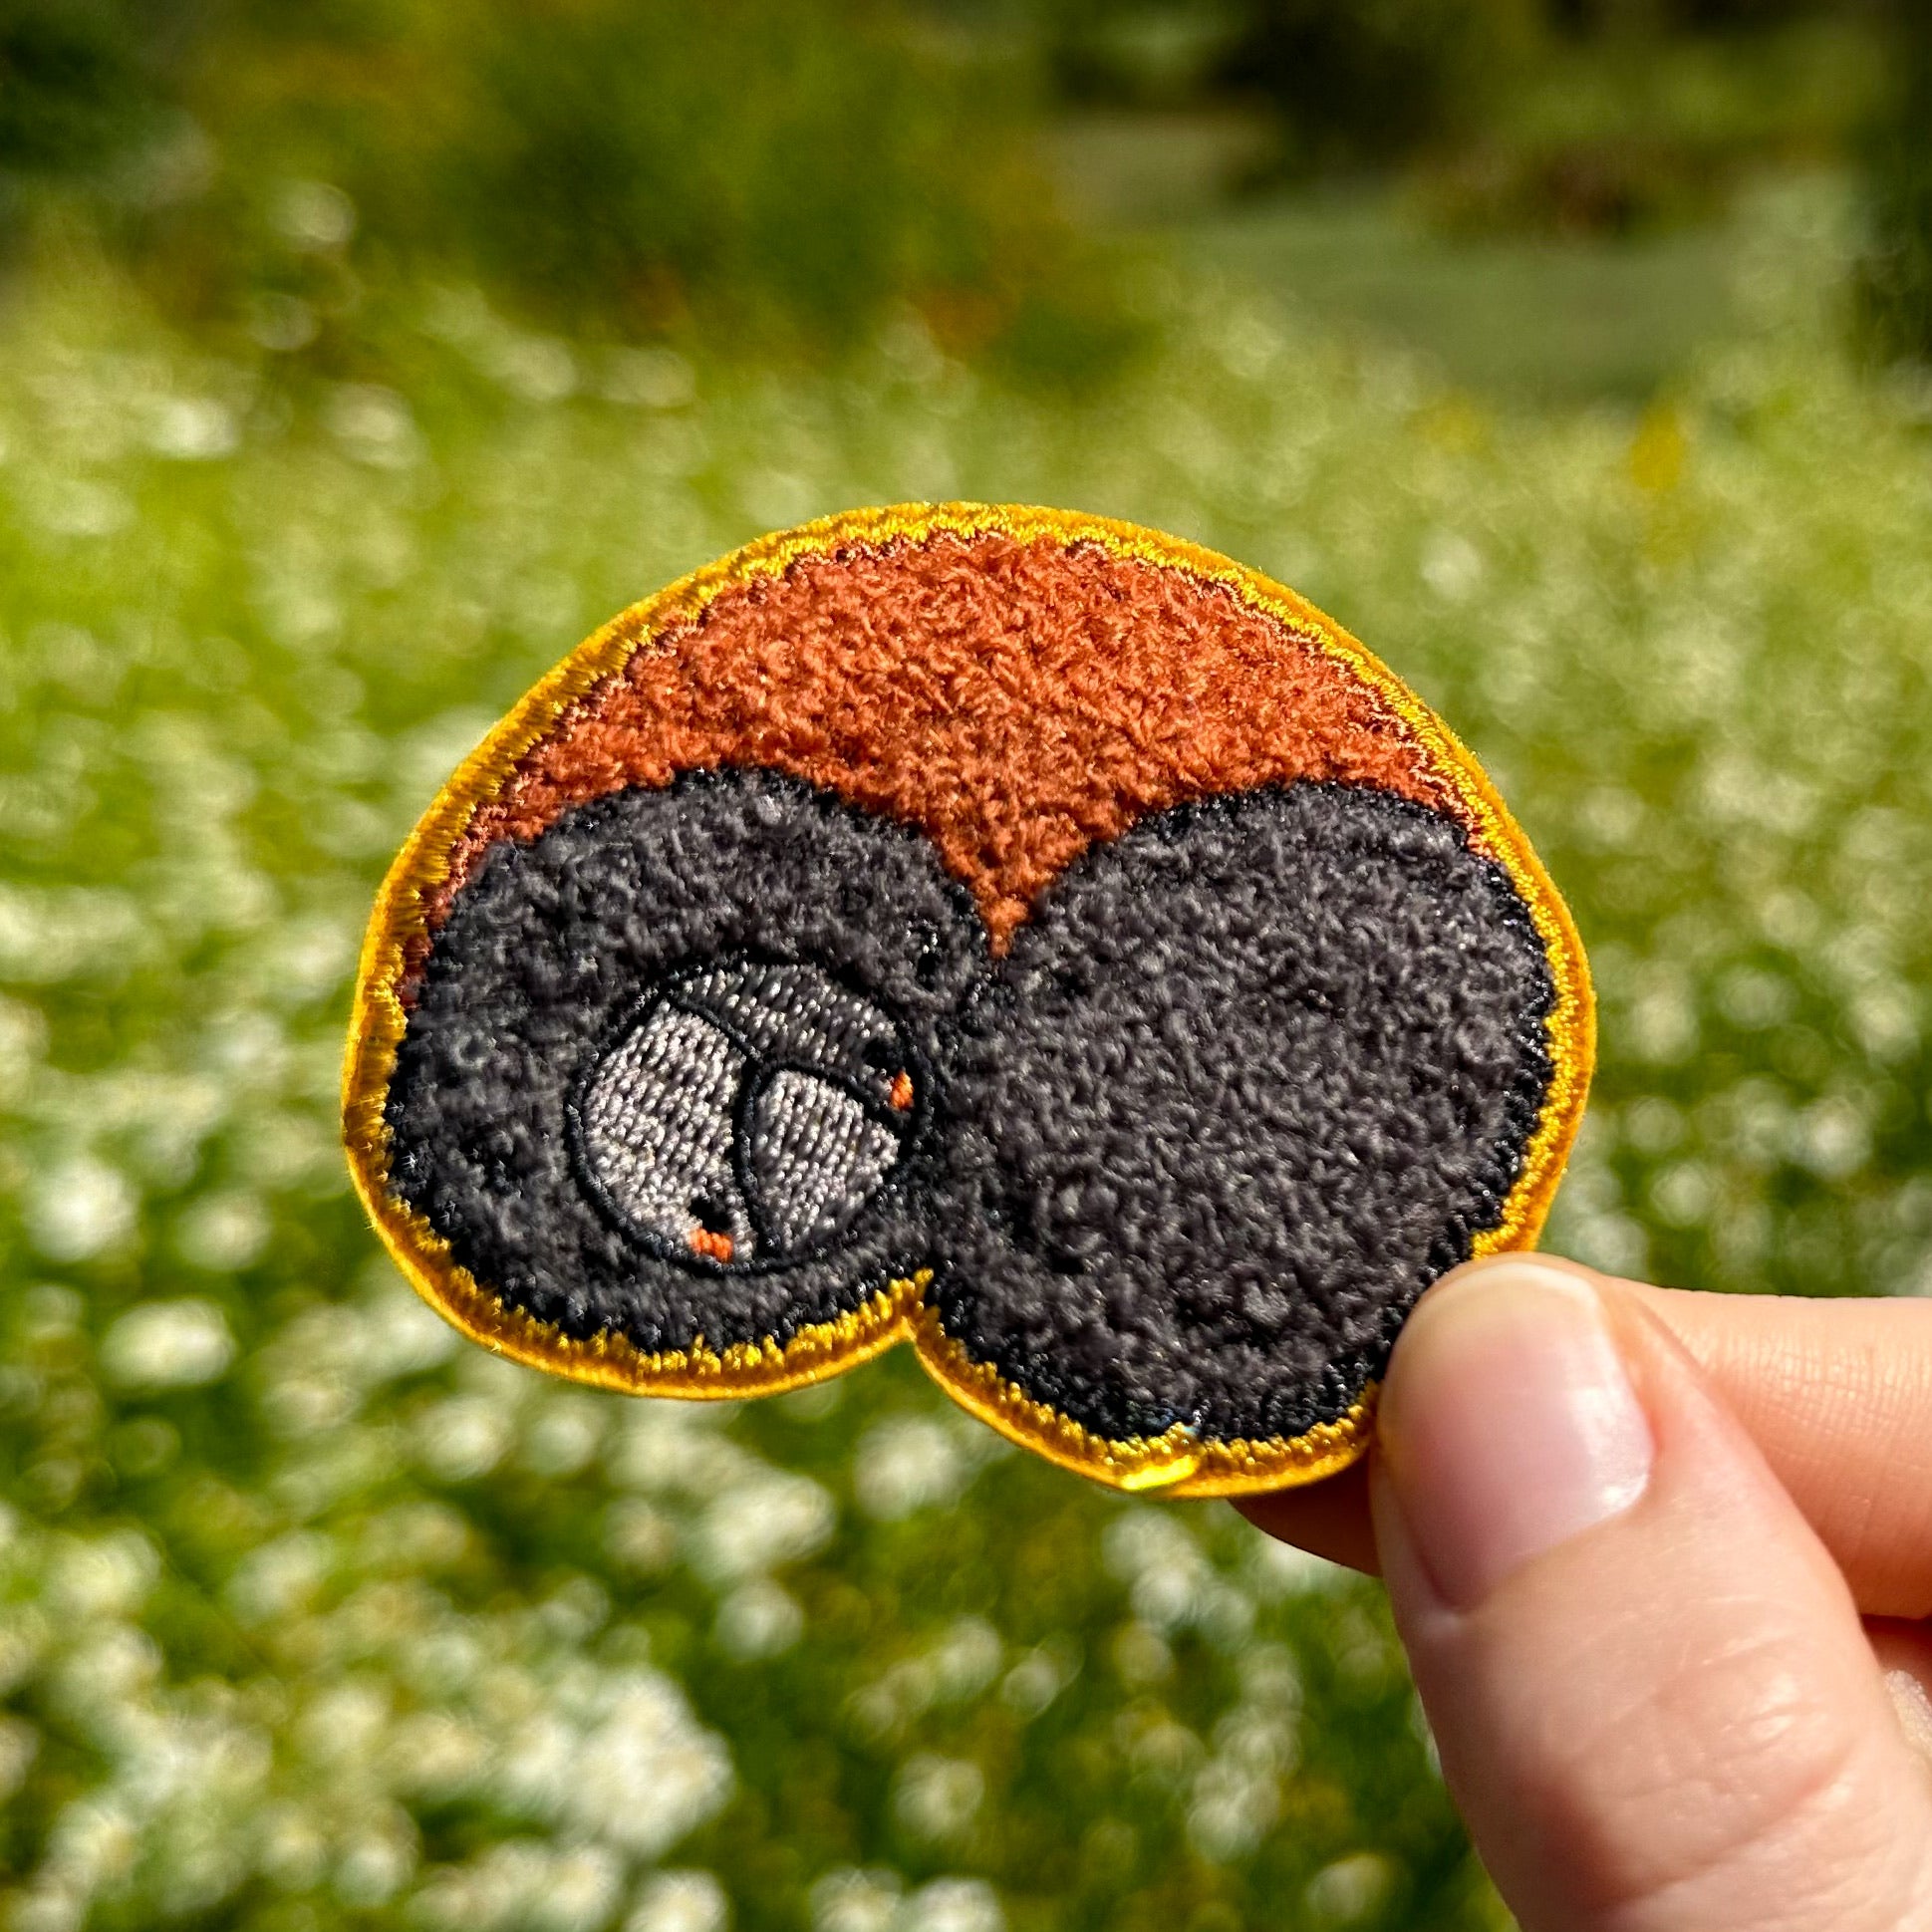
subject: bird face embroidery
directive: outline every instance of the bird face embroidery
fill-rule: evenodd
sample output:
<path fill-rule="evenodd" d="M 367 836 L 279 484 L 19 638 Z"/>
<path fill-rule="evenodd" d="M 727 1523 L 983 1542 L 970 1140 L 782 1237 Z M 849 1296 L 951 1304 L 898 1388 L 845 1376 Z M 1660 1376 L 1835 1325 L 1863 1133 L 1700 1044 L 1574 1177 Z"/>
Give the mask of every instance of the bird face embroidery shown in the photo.
<path fill-rule="evenodd" d="M 856 513 L 762 541 L 623 614 L 526 696 L 432 804 L 389 876 L 366 947 L 345 1090 L 350 1164 L 376 1224 L 419 1291 L 468 1334 L 524 1361 L 634 1392 L 702 1397 L 779 1390 L 839 1372 L 904 1337 L 953 1396 L 1016 1441 L 1117 1487 L 1225 1495 L 1316 1479 L 1359 1455 L 1393 1337 L 1422 1288 L 1467 1256 L 1533 1242 L 1583 1107 L 1593 1032 L 1587 968 L 1560 900 L 1468 752 L 1382 666 L 1293 595 L 1214 555 L 1133 527 L 1047 511 L 967 505 Z"/>
<path fill-rule="evenodd" d="M 898 1026 L 867 997 L 811 964 L 743 958 L 672 977 L 623 1019 L 609 1050 L 591 1058 L 567 1112 L 579 1175 L 621 1232 L 678 1259 L 698 1255 L 720 1266 L 783 1266 L 835 1242 L 887 1180 L 907 1146 L 917 1091 Z"/>

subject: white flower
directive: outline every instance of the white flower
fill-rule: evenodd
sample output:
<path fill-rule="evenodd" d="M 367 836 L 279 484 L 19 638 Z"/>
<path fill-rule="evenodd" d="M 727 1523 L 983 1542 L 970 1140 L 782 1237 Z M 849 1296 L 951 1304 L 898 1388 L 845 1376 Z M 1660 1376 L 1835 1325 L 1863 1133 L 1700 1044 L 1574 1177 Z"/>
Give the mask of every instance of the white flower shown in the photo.
<path fill-rule="evenodd" d="M 715 1875 L 703 1870 L 679 1870 L 656 1873 L 640 1888 L 635 1909 L 624 1922 L 624 1932 L 724 1932 L 730 1921 L 729 1900 Z"/>
<path fill-rule="evenodd" d="M 89 1258 L 121 1244 L 136 1227 L 138 1202 L 134 1186 L 119 1170 L 91 1157 L 81 1157 L 64 1163 L 40 1179 L 27 1204 L 28 1226 L 37 1249 L 54 1260 L 71 1261 Z"/>
<path fill-rule="evenodd" d="M 308 252 L 332 252 L 345 246 L 356 230 L 358 215 L 354 200 L 338 186 L 322 180 L 300 179 L 285 182 L 275 199 L 271 215 L 277 229 L 292 246 Z"/>
<path fill-rule="evenodd" d="M 767 1578 L 754 1578 L 729 1594 L 719 1608 L 715 1633 L 721 1646 L 732 1655 L 748 1660 L 781 1654 L 798 1640 L 804 1628 L 803 1612 L 793 1597 Z"/>
<path fill-rule="evenodd" d="M 408 402 L 393 390 L 370 384 L 343 384 L 334 390 L 325 413 L 328 426 L 350 455 L 375 467 L 403 468 L 414 463 L 421 455 L 421 439 Z"/>
<path fill-rule="evenodd" d="M 726 1491 L 706 1512 L 695 1532 L 693 1557 L 700 1570 L 716 1581 L 734 1580 L 810 1554 L 825 1546 L 836 1525 L 836 1508 L 828 1491 L 804 1476 L 770 1472 Z"/>
<path fill-rule="evenodd" d="M 1249 1540 L 1253 1580 L 1264 1595 L 1277 1596 L 1327 1593 L 1345 1585 L 1350 1573 L 1344 1567 L 1266 1535 L 1257 1534 Z"/>
<path fill-rule="evenodd" d="M 632 1857 L 654 1858 L 722 1807 L 733 1786 L 730 1757 L 722 1740 L 697 1724 L 677 1685 L 657 1672 L 633 1670 L 548 1694 L 545 1707 L 504 1741 L 493 1784 L 501 1800 L 517 1812 L 596 1839 Z"/>
<path fill-rule="evenodd" d="M 102 1365 L 112 1381 L 133 1391 L 205 1385 L 221 1378 L 235 1357 L 235 1343 L 221 1308 L 199 1297 L 139 1304 L 118 1320 L 105 1337 L 102 1348 Z"/>
<path fill-rule="evenodd" d="M 257 1195 L 241 1192 L 225 1192 L 204 1197 L 185 1210 L 175 1227 L 175 1245 L 184 1258 L 211 1271 L 228 1271 L 244 1267 L 258 1256 L 269 1238 L 270 1226 L 266 1210 Z"/>
<path fill-rule="evenodd" d="M 230 1575 L 223 1595 L 229 1608 L 247 1624 L 281 1622 L 305 1609 L 328 1576 L 337 1556 L 332 1539 L 314 1531 L 293 1531 L 249 1551 Z"/>
<path fill-rule="evenodd" d="M 958 1494 L 970 1470 L 954 1432 L 930 1417 L 908 1417 L 888 1420 L 869 1429 L 860 1441 L 854 1463 L 853 1482 L 860 1506 L 869 1516 L 886 1521 L 902 1518 L 920 1509 L 949 1502 Z"/>
<path fill-rule="evenodd" d="M 898 1874 L 887 1871 L 847 1869 L 828 1874 L 813 1887 L 811 1898 L 813 1932 L 1003 1932 L 1004 1918 L 995 1893 L 983 1880 L 955 1877 L 938 1878 L 907 1895 Z"/>
<path fill-rule="evenodd" d="M 696 1725 L 684 1699 L 667 1678 L 636 1672 L 603 1723 L 583 1740 L 571 1768 L 566 1813 L 575 1821 L 636 1856 L 653 1858 L 722 1808 L 734 1782 L 724 1741 Z"/>
<path fill-rule="evenodd" d="M 1280 1793 L 1273 1777 L 1231 1758 L 1217 1758 L 1204 1765 L 1195 1780 L 1187 1816 L 1189 1837 L 1206 1858 L 1219 1862 L 1245 1856 L 1257 1846 L 1278 1813 Z"/>
<path fill-rule="evenodd" d="M 844 1869 L 827 1874 L 812 1887 L 811 1898 L 813 1932 L 896 1932 L 902 1885 L 896 1873 L 873 1870 Z"/>
<path fill-rule="evenodd" d="M 45 1562 L 46 1590 L 51 1607 L 63 1616 L 81 1622 L 130 1616 L 138 1612 L 160 1572 L 160 1554 L 153 1543 L 144 1533 L 131 1527 L 88 1539 L 62 1537 L 52 1542 Z"/>
<path fill-rule="evenodd" d="M 993 1888 L 983 1880 L 954 1877 L 934 1880 L 914 1893 L 902 1906 L 896 1932 L 1003 1932 L 1003 1915 Z"/>
<path fill-rule="evenodd" d="M 453 1396 L 436 1404 L 419 1417 L 415 1433 L 417 1455 L 425 1467 L 446 1482 L 465 1482 L 484 1475 L 496 1467 L 510 1447 L 514 1437 L 514 1423 L 504 1404 L 485 1396 Z"/>
<path fill-rule="evenodd" d="M 0 1718 L 0 1804 L 12 1797 L 21 1788 L 39 1749 L 40 1737 L 38 1731 L 23 1718 Z"/>
<path fill-rule="evenodd" d="M 934 1840 L 959 1836 L 972 1822 L 984 1796 L 984 1779 L 977 1766 L 968 1761 L 950 1759 L 931 1753 L 921 1753 L 908 1760 L 895 1778 L 892 1798 L 894 1812 L 902 1824 L 917 1836 Z"/>
<path fill-rule="evenodd" d="M 602 1444 L 609 1402 L 583 1392 L 562 1392 L 550 1395 L 537 1408 L 525 1426 L 522 1461 L 535 1474 L 556 1478 L 571 1476 L 583 1469 Z"/>
<path fill-rule="evenodd" d="M 184 397 L 167 400 L 157 412 L 147 439 L 157 454 L 178 460 L 194 461 L 215 459 L 232 453 L 239 438 L 233 414 L 215 399 Z"/>
<path fill-rule="evenodd" d="M 1346 1925 L 1374 1916 L 1390 1891 L 1394 1877 L 1387 1859 L 1378 1853 L 1364 1851 L 1336 1860 L 1315 1874 L 1303 1892 L 1311 1916 L 1320 1921 Z"/>

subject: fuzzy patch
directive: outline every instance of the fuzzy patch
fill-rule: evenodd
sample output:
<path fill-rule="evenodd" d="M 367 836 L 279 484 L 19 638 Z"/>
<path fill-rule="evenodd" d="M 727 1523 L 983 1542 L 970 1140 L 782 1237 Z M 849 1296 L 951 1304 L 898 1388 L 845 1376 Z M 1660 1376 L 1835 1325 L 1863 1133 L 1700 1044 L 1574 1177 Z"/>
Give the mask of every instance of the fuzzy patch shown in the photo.
<path fill-rule="evenodd" d="M 741 1394 L 829 1375 L 903 1337 L 966 1407 L 1052 1459 L 1123 1487 L 1221 1495 L 1319 1477 L 1361 1453 L 1388 1347 L 1418 1293 L 1463 1257 L 1533 1241 L 1580 1113 L 1592 1042 L 1587 971 L 1559 900 L 1472 759 L 1415 697 L 1315 611 L 1236 565 L 1145 531 L 1051 512 L 956 506 L 856 514 L 758 544 L 617 620 L 534 690 L 451 782 L 397 862 L 370 932 L 346 1083 L 351 1166 L 379 1227 L 420 1290 L 468 1333 L 522 1359 L 641 1393 Z"/>
<path fill-rule="evenodd" d="M 500 843 L 456 902 L 424 966 L 386 1100 L 392 1190 L 433 1229 L 462 1268 L 533 1319 L 584 1341 L 612 1331 L 646 1354 L 777 1342 L 850 1312 L 920 1264 L 925 1212 L 911 1209 L 930 1109 L 917 1104 L 945 1050 L 939 1033 L 989 965 L 980 921 L 926 840 L 776 773 L 689 773 L 664 790 L 619 792 L 572 810 L 529 844 Z M 903 1071 L 913 1080 L 912 1104 L 894 1107 L 892 1082 Z"/>
<path fill-rule="evenodd" d="M 1146 814 L 1189 799 L 1308 778 L 1364 783 L 1457 814 L 1457 796 L 1404 723 L 1343 664 L 1221 586 L 1094 544 L 1020 538 L 998 528 L 905 544 L 801 556 L 783 575 L 728 588 L 690 622 L 672 626 L 586 693 L 466 827 L 430 914 L 438 919 L 478 857 L 503 838 L 528 840 L 569 806 L 623 787 L 660 787 L 681 770 L 727 764 L 783 771 L 928 835 L 950 873 L 971 890 L 998 948 L 1004 949 L 1038 891 L 1092 840 L 1112 838 Z"/>
<path fill-rule="evenodd" d="M 1476 1234 L 1500 1221 L 1549 1085 L 1550 970 L 1526 911 L 1500 865 L 1474 855 L 1453 823 L 1406 800 L 1360 787 L 1301 785 L 1174 808 L 1085 853 L 1046 890 L 972 1017 L 948 1081 L 946 1193 L 936 1227 L 934 1302 L 945 1330 L 1033 1399 L 1106 1438 L 1155 1437 L 1180 1424 L 1214 1440 L 1293 1438 L 1345 1416 L 1378 1371 L 1401 1319 L 1429 1281 L 1469 1256 Z"/>

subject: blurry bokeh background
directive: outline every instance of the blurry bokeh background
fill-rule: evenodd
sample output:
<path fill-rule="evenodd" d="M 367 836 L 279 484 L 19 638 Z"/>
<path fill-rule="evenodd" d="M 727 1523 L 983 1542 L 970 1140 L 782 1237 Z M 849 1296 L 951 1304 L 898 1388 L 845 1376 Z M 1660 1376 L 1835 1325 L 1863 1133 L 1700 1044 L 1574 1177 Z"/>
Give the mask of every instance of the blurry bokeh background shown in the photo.
<path fill-rule="evenodd" d="M 1242 1932 L 1507 1925 L 1454 1820 L 1375 1587 L 1266 1543 L 1220 1506 L 1121 1501 L 1005 1449 L 891 1358 L 823 1389 L 736 1409 L 641 1404 L 565 1387 L 458 1345 L 384 1262 L 347 1191 L 334 1098 L 354 949 L 384 862 L 457 757 L 538 673 L 616 608 L 760 530 L 859 503 L 958 495 L 1047 501 L 1144 520 L 1234 552 L 1324 604 L 1437 703 L 1491 766 L 1571 900 L 1602 987 L 1604 1064 L 1551 1245 L 1682 1285 L 1806 1293 L 1932 1291 L 1932 43 L 1922 10 L 1732 0 L 0 0 L 0 1922 L 17 1932 L 184 1926 L 286 1932 Z"/>

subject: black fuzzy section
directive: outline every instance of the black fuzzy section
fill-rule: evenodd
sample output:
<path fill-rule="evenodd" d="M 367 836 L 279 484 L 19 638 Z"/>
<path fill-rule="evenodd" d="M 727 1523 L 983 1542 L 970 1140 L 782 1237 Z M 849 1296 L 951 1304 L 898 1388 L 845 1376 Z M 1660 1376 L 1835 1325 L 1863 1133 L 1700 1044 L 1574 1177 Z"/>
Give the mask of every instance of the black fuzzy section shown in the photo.
<path fill-rule="evenodd" d="M 942 1099 L 948 1145 L 937 1301 L 946 1330 L 1029 1395 L 1109 1439 L 1159 1434 L 1179 1421 L 1214 1439 L 1292 1437 L 1344 1413 L 1381 1369 L 1400 1322 L 1424 1286 L 1470 1253 L 1474 1234 L 1497 1224 L 1536 1125 L 1552 1072 L 1543 1023 L 1554 998 L 1547 959 L 1526 907 L 1501 866 L 1472 854 L 1456 825 L 1380 790 L 1311 783 L 1175 808 L 1089 850 L 1047 890 L 993 982 L 975 999 Z"/>
<path fill-rule="evenodd" d="M 942 1325 L 1026 1393 L 1107 1438 L 1157 1434 L 1182 1421 L 1210 1439 L 1292 1437 L 1345 1412 L 1378 1374 L 1413 1299 L 1498 1222 L 1545 1103 L 1551 1072 L 1544 1022 L 1555 995 L 1539 935 L 1512 881 L 1443 816 L 1372 789 L 1307 783 L 1174 808 L 1085 853 L 1050 887 L 996 968 L 974 908 L 924 837 L 778 774 L 725 769 L 574 808 L 530 843 L 499 845 L 458 897 L 428 956 L 388 1098 L 393 1188 L 433 1225 L 478 1281 L 575 1337 L 616 1331 L 647 1351 L 777 1339 L 856 1307 L 890 1279 L 931 1264 Z M 755 962 L 810 965 L 878 1008 L 905 1051 L 918 1098 L 890 1177 L 810 1251 L 719 1263 L 641 1236 L 572 1159 L 571 1097 L 640 1013 L 714 969 Z M 890 1077 L 860 1058 L 839 1079 Z"/>
<path fill-rule="evenodd" d="M 892 1015 L 902 1030 L 923 1095 L 935 1085 L 944 1022 L 988 969 L 983 927 L 926 839 L 780 774 L 733 770 L 687 774 L 666 790 L 622 792 L 569 811 L 531 843 L 498 845 L 456 899 L 429 955 L 390 1087 L 391 1187 L 448 1241 L 457 1261 L 511 1303 L 577 1337 L 616 1330 L 647 1351 L 786 1338 L 857 1306 L 925 1252 L 933 1145 L 921 1135 L 835 1250 L 782 1268 L 734 1268 L 668 1257 L 612 1222 L 572 1170 L 567 1112 L 574 1087 L 626 1014 L 671 976 L 722 961 L 809 962 Z"/>

